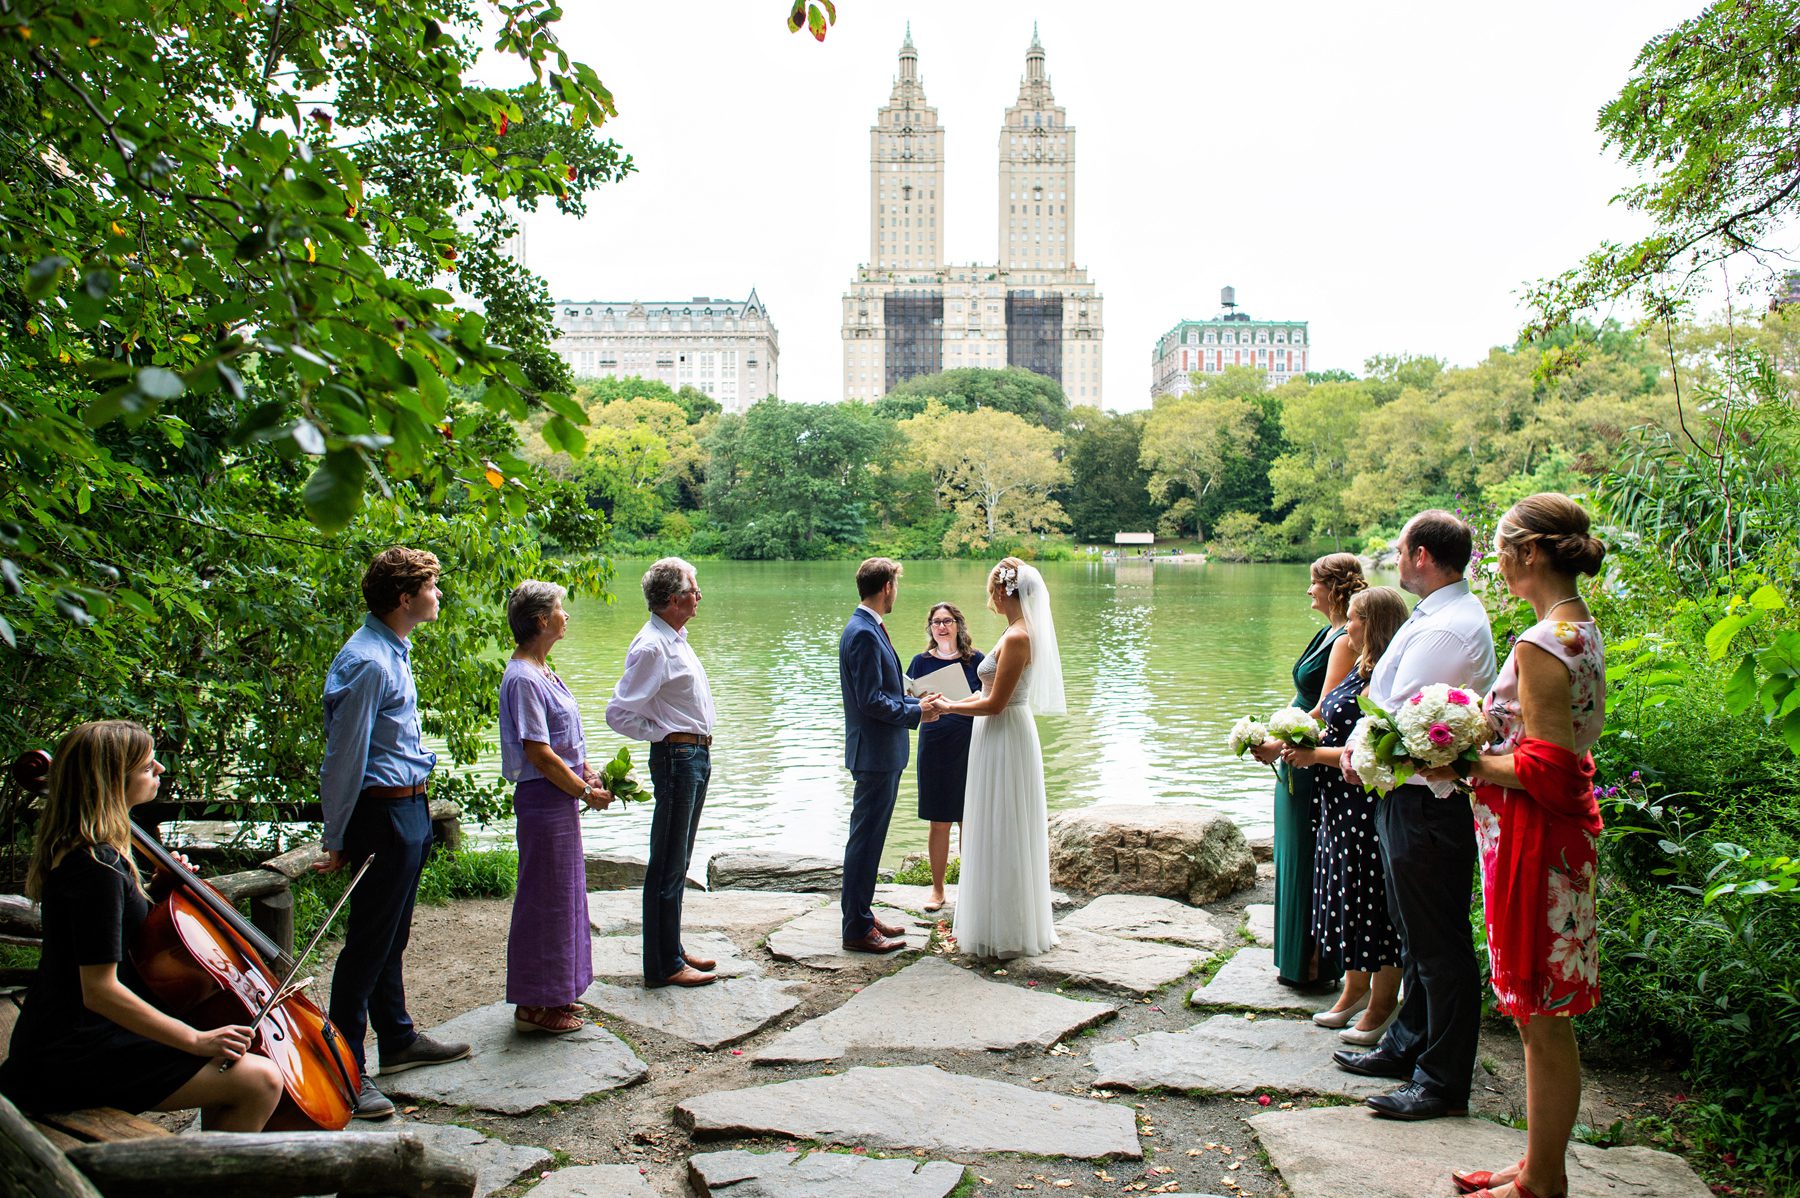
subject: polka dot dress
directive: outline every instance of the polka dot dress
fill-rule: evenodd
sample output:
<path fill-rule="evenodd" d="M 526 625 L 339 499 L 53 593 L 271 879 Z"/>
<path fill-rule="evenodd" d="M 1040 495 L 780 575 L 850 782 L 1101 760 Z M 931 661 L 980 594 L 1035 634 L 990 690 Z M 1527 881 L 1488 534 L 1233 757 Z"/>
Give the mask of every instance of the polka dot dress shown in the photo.
<path fill-rule="evenodd" d="M 1384 871 L 1374 823 L 1379 796 L 1347 782 L 1337 766 L 1312 766 L 1319 820 L 1314 859 L 1312 934 L 1320 952 L 1321 969 L 1371 971 L 1400 964 L 1400 941 L 1388 915 Z M 1361 714 L 1356 701 L 1369 682 L 1355 669 L 1323 700 L 1324 746 L 1342 747 Z"/>

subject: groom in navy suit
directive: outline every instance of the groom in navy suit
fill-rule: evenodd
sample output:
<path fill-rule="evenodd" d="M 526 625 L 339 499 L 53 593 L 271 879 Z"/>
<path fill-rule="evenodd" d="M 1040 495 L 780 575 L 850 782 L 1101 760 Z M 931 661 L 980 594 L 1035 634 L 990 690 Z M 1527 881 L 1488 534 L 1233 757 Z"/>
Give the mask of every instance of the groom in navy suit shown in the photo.
<path fill-rule="evenodd" d="M 909 730 L 936 718 L 940 696 L 911 697 L 905 694 L 902 664 L 882 618 L 892 612 L 902 566 L 890 559 L 878 557 L 865 560 L 856 571 L 860 601 L 839 640 L 840 678 L 846 723 L 845 764 L 854 776 L 854 797 L 844 861 L 842 891 L 842 941 L 846 950 L 884 954 L 904 947 L 904 928 L 875 921 L 871 907 L 879 863 L 902 774 L 909 757 Z"/>

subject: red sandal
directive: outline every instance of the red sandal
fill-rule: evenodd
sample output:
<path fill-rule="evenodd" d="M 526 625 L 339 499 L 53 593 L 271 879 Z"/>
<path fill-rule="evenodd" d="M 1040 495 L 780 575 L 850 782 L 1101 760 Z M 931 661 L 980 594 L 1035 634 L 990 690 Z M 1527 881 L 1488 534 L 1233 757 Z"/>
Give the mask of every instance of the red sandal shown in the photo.
<path fill-rule="evenodd" d="M 1510 1183 L 1502 1182 L 1502 1185 L 1510 1184 L 1513 1189 L 1513 1198 L 1539 1198 L 1515 1177 Z M 1472 1198 L 1497 1198 L 1490 1189 L 1484 1187 L 1472 1192 Z M 1553 1195 L 1546 1195 L 1545 1198 L 1566 1198 L 1566 1190 Z"/>
<path fill-rule="evenodd" d="M 1507 1180 L 1497 1180 L 1496 1173 L 1505 1171 L 1473 1170 L 1475 1171 L 1453 1171 L 1451 1175 L 1453 1183 L 1459 1192 L 1465 1194 L 1474 1194 L 1488 1189 L 1496 1184 L 1506 1184 Z M 1523 1171 L 1525 1162 L 1521 1160 L 1514 1168 L 1514 1177 Z"/>

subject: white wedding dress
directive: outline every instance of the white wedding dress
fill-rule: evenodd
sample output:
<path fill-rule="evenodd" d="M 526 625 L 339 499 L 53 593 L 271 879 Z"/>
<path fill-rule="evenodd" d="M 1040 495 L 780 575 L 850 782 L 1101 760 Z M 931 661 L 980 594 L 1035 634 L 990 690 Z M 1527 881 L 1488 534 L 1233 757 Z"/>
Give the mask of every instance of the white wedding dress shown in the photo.
<path fill-rule="evenodd" d="M 1006 708 L 992 716 L 975 717 L 970 747 L 961 838 L 961 865 L 953 932 L 960 951 L 980 957 L 1005 958 L 1036 955 L 1056 946 L 1049 874 L 1046 795 L 1041 744 L 1028 698 L 1033 664 L 1027 664 Z M 991 690 L 998 657 L 990 654 L 977 669 L 984 694 Z"/>

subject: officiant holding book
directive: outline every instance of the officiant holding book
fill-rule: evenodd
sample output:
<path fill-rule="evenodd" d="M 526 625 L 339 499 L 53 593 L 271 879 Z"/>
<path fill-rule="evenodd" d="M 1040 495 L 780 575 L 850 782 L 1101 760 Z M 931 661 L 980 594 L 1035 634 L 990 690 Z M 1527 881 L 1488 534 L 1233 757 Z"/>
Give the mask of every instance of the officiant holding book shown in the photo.
<path fill-rule="evenodd" d="M 928 852 L 933 890 L 923 910 L 936 912 L 945 904 L 945 883 L 952 824 L 961 825 L 973 716 L 945 714 L 935 721 L 921 725 L 917 745 L 918 817 L 929 822 Z M 950 603 L 939 603 L 930 609 L 927 626 L 927 649 L 914 657 L 907 671 L 909 693 L 938 692 L 950 699 L 963 698 L 981 689 L 976 671 L 984 655 L 974 648 L 962 612 Z M 955 674 L 944 671 L 960 671 L 964 679 L 961 687 L 954 685 Z"/>

